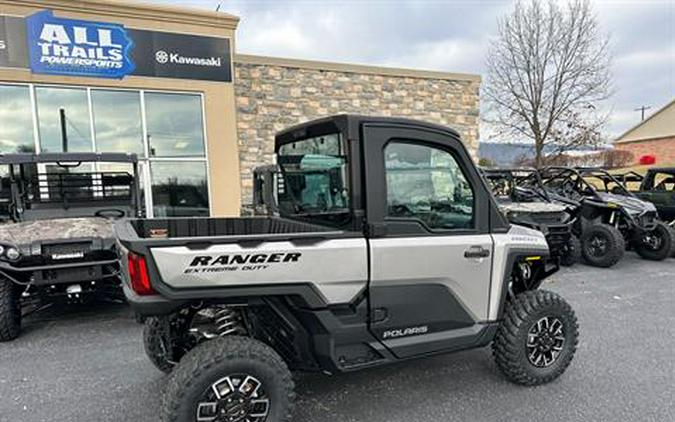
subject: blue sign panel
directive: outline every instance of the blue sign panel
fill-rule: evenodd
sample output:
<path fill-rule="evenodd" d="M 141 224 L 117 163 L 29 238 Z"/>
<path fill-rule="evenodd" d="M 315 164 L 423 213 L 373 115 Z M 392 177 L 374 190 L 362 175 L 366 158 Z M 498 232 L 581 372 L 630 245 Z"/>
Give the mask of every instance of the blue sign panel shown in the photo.
<path fill-rule="evenodd" d="M 134 71 L 135 65 L 131 58 L 131 51 L 134 45 L 123 25 L 61 18 L 55 17 L 50 9 L 32 15 L 26 18 L 27 28 L 27 38 L 31 70 L 36 73 L 116 78 L 122 78 Z"/>

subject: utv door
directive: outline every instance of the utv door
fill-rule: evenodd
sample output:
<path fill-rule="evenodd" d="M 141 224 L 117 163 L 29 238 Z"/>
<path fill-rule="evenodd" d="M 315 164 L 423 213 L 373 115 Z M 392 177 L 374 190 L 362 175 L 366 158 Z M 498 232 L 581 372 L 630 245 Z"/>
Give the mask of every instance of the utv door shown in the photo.
<path fill-rule="evenodd" d="M 486 328 L 481 322 L 487 320 L 493 247 L 489 229 L 488 193 L 465 149 L 453 134 L 424 128 L 398 127 L 391 124 L 366 124 L 363 128 L 363 142 L 370 252 L 370 281 L 371 332 L 399 358 L 473 346 L 480 342 Z"/>
<path fill-rule="evenodd" d="M 652 172 L 647 175 L 642 188 L 647 191 L 642 195 L 638 195 L 654 204 L 659 211 L 659 215 L 663 220 L 670 221 L 675 219 L 675 175 L 662 172 Z"/>

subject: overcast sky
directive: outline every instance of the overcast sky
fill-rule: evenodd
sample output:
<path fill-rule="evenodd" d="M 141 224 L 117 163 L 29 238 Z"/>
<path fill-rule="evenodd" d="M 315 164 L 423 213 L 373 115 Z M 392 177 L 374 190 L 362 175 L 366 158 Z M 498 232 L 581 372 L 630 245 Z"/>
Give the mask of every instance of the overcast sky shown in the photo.
<path fill-rule="evenodd" d="M 457 72 L 482 73 L 489 38 L 495 35 L 497 18 L 512 9 L 511 1 L 449 0 L 157 0 L 151 2 L 182 6 L 192 6 L 214 10 L 219 3 L 222 10 L 239 16 L 241 20 L 237 35 L 237 52 L 252 54 Z M 675 0 L 595 0 L 594 4 L 601 26 L 610 36 L 614 58 L 613 69 L 616 93 L 605 107 L 613 110 L 610 122 L 605 129 L 610 139 L 639 122 L 641 114 L 633 109 L 644 105 L 651 106 L 648 115 L 675 97 Z"/>

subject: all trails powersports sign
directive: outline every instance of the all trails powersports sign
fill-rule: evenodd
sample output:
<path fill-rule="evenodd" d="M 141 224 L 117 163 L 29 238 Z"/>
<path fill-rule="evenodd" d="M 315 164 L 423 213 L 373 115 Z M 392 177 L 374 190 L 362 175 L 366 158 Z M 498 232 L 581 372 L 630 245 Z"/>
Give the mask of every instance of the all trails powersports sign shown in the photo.
<path fill-rule="evenodd" d="M 43 10 L 25 18 L 10 16 L 0 16 L 0 67 L 30 68 L 33 73 L 122 79 L 128 75 L 232 82 L 232 69 L 230 40 L 225 38 L 132 29 L 120 24 L 56 17 L 51 10 Z"/>
<path fill-rule="evenodd" d="M 122 25 L 58 18 L 48 9 L 26 18 L 30 67 L 34 73 L 56 74 L 120 78 L 132 73 L 135 67 L 130 55 L 133 44 Z"/>

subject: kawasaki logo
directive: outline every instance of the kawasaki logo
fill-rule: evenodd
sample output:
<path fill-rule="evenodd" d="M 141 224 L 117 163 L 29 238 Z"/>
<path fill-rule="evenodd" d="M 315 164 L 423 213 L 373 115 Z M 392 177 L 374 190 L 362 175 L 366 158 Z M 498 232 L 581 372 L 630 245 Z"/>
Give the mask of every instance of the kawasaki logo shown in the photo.
<path fill-rule="evenodd" d="M 84 252 L 72 252 L 68 253 L 62 253 L 52 254 L 51 257 L 52 259 L 57 260 L 72 259 L 83 258 L 84 256 Z"/>
<path fill-rule="evenodd" d="M 172 64 L 191 65 L 213 67 L 221 67 L 222 61 L 220 57 L 188 57 L 180 55 L 176 53 L 170 53 L 160 50 L 155 53 L 155 58 L 158 63 L 163 64 L 171 63 Z"/>

